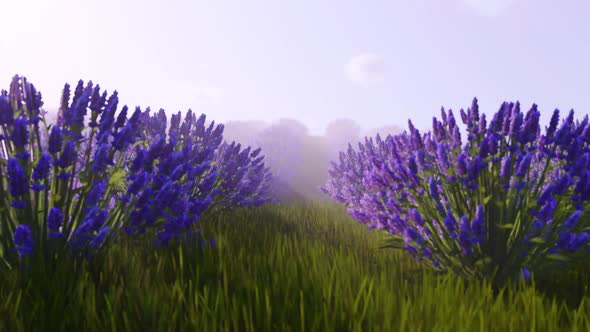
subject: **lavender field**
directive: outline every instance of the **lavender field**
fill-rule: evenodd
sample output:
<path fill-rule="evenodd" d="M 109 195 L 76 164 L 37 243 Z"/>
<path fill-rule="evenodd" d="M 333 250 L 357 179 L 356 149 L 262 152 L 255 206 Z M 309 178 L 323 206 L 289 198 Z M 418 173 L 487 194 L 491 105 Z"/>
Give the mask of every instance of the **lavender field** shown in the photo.
<path fill-rule="evenodd" d="M 73 91 L 65 84 L 56 123 L 46 124 L 41 95 L 25 77 L 14 76 L 9 89 L 0 93 L 0 124 L 2 129 L 1 282 L 0 324 L 7 330 L 203 330 L 352 330 L 526 330 L 587 329 L 590 324 L 587 283 L 590 228 L 584 213 L 590 197 L 590 123 L 587 115 L 579 121 L 572 110 L 563 120 L 556 109 L 547 128 L 541 130 L 537 105 L 522 113 L 519 103 L 504 103 L 488 123 L 475 98 L 467 111 L 459 111 L 465 130 L 462 134 L 452 110 L 442 110 L 431 131 L 422 133 L 409 122 L 409 130 L 383 139 L 379 134 L 339 153 L 339 160 L 331 162 L 326 185 L 318 188 L 334 201 L 315 201 L 280 190 L 287 183 L 265 166 L 263 149 L 223 141 L 223 125 L 207 124 L 205 115 L 174 114 L 168 123 L 164 110 L 154 114 L 137 108 L 129 117 L 127 105 L 119 109 L 117 92 L 108 95 L 97 85 L 80 81 Z"/>
<path fill-rule="evenodd" d="M 512 0 L 280 1 L 190 0 L 86 0 L 18 0 L 0 5 L 0 331 L 586 331 L 590 330 L 590 104 L 587 91 L 590 63 L 588 1 Z"/>

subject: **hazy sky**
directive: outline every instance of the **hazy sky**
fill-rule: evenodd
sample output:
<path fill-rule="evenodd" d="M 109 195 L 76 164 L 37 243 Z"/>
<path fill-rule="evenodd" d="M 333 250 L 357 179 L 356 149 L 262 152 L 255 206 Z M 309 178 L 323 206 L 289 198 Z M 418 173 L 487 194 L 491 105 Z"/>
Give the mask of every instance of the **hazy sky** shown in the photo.
<path fill-rule="evenodd" d="M 392 0 L 388 1 L 304 0 L 185 0 L 140 1 L 132 0 L 69 1 L 65 0 L 0 0 L 0 87 L 7 88 L 13 74 L 25 75 L 43 94 L 47 108 L 57 107 L 63 83 L 91 80 L 110 91 L 118 89 L 121 102 L 127 105 L 166 109 L 169 113 L 190 108 L 218 121 L 295 118 L 307 125 L 311 134 L 321 134 L 332 119 L 346 117 L 357 121 L 363 129 L 398 123 L 406 129 L 407 118 L 412 118 L 419 128 L 429 128 L 433 116 L 439 116 L 441 106 L 455 110 L 469 105 L 474 96 L 479 97 L 481 110 L 489 114 L 495 112 L 503 100 L 520 100 L 526 111 L 534 101 L 539 105 L 545 122 L 555 107 L 565 112 L 574 107 L 578 115 L 590 112 L 590 0 Z"/>

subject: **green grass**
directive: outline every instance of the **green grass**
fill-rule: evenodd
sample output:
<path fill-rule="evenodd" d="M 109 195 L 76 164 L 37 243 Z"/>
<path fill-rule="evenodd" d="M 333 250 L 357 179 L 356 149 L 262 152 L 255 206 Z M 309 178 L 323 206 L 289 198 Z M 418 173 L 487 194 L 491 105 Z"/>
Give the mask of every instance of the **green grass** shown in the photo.
<path fill-rule="evenodd" d="M 289 205 L 272 205 L 250 210 L 240 210 L 203 218 L 201 225 L 203 235 L 218 239 L 217 247 L 201 251 L 188 248 L 153 251 L 144 243 L 115 245 L 88 265 L 65 261 L 42 271 L 34 267 L 26 279 L 15 270 L 0 275 L 0 331 L 342 331 L 586 331 L 590 329 L 590 298 L 587 291 L 588 266 L 564 269 L 536 281 L 536 285 L 513 285 L 496 295 L 486 282 L 463 282 L 450 275 L 436 275 L 401 252 L 377 249 L 387 237 L 354 221 L 339 206 L 315 203 Z"/>

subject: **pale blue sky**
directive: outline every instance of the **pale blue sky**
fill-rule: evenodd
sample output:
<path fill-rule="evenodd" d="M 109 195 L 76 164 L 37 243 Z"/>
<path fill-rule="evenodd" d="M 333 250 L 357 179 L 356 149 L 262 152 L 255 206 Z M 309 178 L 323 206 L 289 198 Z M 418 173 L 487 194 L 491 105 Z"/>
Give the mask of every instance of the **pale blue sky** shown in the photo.
<path fill-rule="evenodd" d="M 57 107 L 64 82 L 76 83 L 78 79 L 92 80 L 110 91 L 117 89 L 124 104 L 166 109 L 169 113 L 190 108 L 218 121 L 239 120 L 277 120 L 283 117 L 295 118 L 307 125 L 312 134 L 322 134 L 330 120 L 346 117 L 357 121 L 363 129 L 393 124 L 405 127 L 410 116 L 420 129 L 430 127 L 432 116 L 438 116 L 441 106 L 455 110 L 468 106 L 475 95 L 479 98 L 481 110 L 489 114 L 495 112 L 503 100 L 520 100 L 526 111 L 534 101 L 539 105 L 545 122 L 556 107 L 566 112 L 573 107 L 579 116 L 590 112 L 590 0 L 407 0 L 403 1 L 287 0 L 134 1 L 0 0 L 0 86 L 6 89 L 12 76 L 17 73 L 28 77 L 43 93 L 47 108 Z"/>

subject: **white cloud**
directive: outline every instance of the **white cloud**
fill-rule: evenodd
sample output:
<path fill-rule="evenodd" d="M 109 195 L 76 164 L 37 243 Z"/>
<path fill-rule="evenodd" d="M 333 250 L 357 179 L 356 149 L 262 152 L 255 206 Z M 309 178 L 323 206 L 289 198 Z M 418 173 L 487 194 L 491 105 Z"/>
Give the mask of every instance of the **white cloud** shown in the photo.
<path fill-rule="evenodd" d="M 364 53 L 353 57 L 352 57 L 346 65 L 346 72 L 348 79 L 355 83 L 365 85 L 374 81 L 379 81 L 383 79 L 385 71 L 385 63 L 384 59 L 381 55 L 370 53 Z"/>
<path fill-rule="evenodd" d="M 482 16 L 492 17 L 497 16 L 501 14 L 516 1 L 514 0 L 462 0 L 464 4 L 473 10 L 478 14 Z"/>

